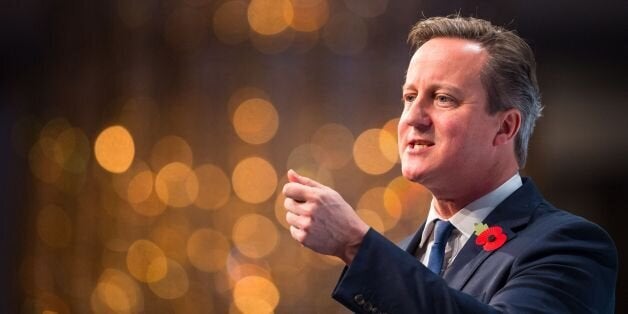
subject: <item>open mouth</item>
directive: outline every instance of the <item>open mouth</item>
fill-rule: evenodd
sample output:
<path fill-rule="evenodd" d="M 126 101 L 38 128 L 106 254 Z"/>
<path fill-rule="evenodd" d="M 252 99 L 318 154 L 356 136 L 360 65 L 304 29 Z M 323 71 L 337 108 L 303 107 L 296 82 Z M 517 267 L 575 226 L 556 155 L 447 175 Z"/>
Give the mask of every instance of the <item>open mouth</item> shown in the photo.
<path fill-rule="evenodd" d="M 423 140 L 413 140 L 409 142 L 407 146 L 409 151 L 417 152 L 425 149 L 434 145 L 434 143 L 432 142 L 427 141 Z"/>

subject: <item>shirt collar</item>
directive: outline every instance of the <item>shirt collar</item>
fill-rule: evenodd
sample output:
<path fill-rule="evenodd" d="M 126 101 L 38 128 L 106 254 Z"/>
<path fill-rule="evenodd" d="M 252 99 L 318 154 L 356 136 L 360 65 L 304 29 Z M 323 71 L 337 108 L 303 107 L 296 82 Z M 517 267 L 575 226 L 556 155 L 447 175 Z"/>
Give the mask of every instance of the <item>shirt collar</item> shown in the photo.
<path fill-rule="evenodd" d="M 475 224 L 483 221 L 494 209 L 498 205 L 515 191 L 523 185 L 520 175 L 517 173 L 500 186 L 494 190 L 474 201 L 470 203 L 448 219 L 454 227 L 463 234 L 466 238 L 470 238 L 474 232 Z M 436 200 L 433 197 L 430 208 L 421 238 L 420 247 L 423 247 L 431 235 L 435 220 L 441 219 L 435 209 Z"/>

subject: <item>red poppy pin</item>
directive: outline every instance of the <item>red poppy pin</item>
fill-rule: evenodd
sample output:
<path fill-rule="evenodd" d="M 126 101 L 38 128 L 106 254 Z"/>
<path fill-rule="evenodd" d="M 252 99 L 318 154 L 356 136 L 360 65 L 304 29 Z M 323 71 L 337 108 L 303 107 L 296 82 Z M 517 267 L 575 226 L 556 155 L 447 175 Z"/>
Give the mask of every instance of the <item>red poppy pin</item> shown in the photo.
<path fill-rule="evenodd" d="M 490 227 L 486 224 L 476 223 L 475 226 L 476 241 L 475 242 L 477 245 L 482 246 L 484 250 L 489 252 L 497 249 L 501 247 L 505 243 L 507 239 L 507 235 L 503 232 L 502 228 L 498 226 L 494 226 Z"/>

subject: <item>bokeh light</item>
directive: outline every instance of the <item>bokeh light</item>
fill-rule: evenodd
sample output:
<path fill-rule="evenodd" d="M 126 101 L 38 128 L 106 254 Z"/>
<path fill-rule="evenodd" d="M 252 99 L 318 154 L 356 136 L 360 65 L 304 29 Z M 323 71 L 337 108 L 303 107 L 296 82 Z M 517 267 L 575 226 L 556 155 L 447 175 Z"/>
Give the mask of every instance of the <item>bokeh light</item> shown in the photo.
<path fill-rule="evenodd" d="M 180 162 L 173 162 L 163 167 L 156 176 L 155 183 L 155 190 L 157 195 L 162 202 L 173 207 L 185 207 L 191 205 L 197 198 L 199 187 L 199 183 L 195 173 L 189 166 Z"/>
<path fill-rule="evenodd" d="M 361 219 L 368 225 L 378 232 L 383 234 L 386 230 L 386 227 L 385 227 L 381 217 L 378 213 L 372 210 L 366 209 L 357 209 L 356 212 Z"/>
<path fill-rule="evenodd" d="M 269 162 L 262 158 L 258 157 L 250 157 L 239 162 L 233 171 L 232 178 L 233 189 L 236 195 L 241 199 L 247 202 L 255 204 L 263 202 L 270 198 L 275 191 L 277 184 L 277 175 L 275 169 Z"/>
<path fill-rule="evenodd" d="M 292 169 L 301 175 L 315 180 L 320 183 L 329 187 L 334 187 L 334 180 L 331 172 L 320 165 L 315 156 L 321 156 L 324 154 L 322 148 L 316 145 L 308 144 L 303 144 L 293 149 L 288 156 L 287 165 L 287 169 Z"/>
<path fill-rule="evenodd" d="M 402 208 L 402 217 L 418 220 L 422 220 L 426 218 L 432 196 L 430 192 L 422 185 L 409 181 L 404 176 L 399 176 L 392 180 L 388 185 L 385 191 L 385 199 L 389 198 L 393 199 L 397 198 Z M 391 208 L 386 207 L 386 211 L 390 211 L 390 215 L 396 215 L 395 210 Z"/>
<path fill-rule="evenodd" d="M 262 215 L 254 214 L 250 214 L 242 217 L 236 222 L 233 228 L 233 232 L 232 237 L 235 247 L 244 255 L 251 258 L 261 258 L 269 254 L 276 248 L 279 238 L 278 232 L 276 227 L 271 220 Z"/>
<path fill-rule="evenodd" d="M 101 166 L 106 170 L 113 173 L 121 173 L 127 170 L 132 163 L 135 153 L 135 148 L 133 138 L 126 128 L 122 126 L 116 125 L 107 128 L 100 133 L 95 141 L 94 148 L 94 152 L 96 159 Z"/>
<path fill-rule="evenodd" d="M 198 196 L 195 201 L 195 205 L 203 209 L 217 209 L 225 205 L 229 200 L 231 192 L 231 184 L 228 177 L 222 169 L 215 165 L 209 164 L 198 166 L 194 171 L 198 180 L 199 186 Z"/>
<path fill-rule="evenodd" d="M 127 267 L 131 275 L 142 282 L 154 282 L 160 280 L 166 276 L 168 268 L 167 263 L 167 259 L 164 253 L 157 245 L 150 241 L 142 239 L 136 241 L 129 247 L 126 258 Z"/>
<path fill-rule="evenodd" d="M 352 154 L 352 149 L 354 141 L 353 135 L 349 129 L 342 125 L 334 123 L 324 125 L 317 130 L 312 137 L 312 144 L 319 148 L 311 151 L 314 157 L 320 165 L 328 169 L 339 169 L 343 167 L 351 160 Z"/>
<path fill-rule="evenodd" d="M 177 224 L 177 219 L 184 220 L 185 216 L 177 215 L 175 218 L 174 215 L 169 215 L 168 217 L 164 217 L 156 227 L 150 232 L 150 239 L 164 252 L 165 256 L 176 261 L 181 264 L 185 264 L 188 260 L 185 245 L 186 247 L 186 242 L 189 236 L 189 226 Z"/>
<path fill-rule="evenodd" d="M 387 191 L 387 188 L 381 187 L 375 187 L 366 191 L 360 198 L 356 206 L 357 211 L 366 210 L 371 219 L 375 214 L 379 218 L 377 223 L 381 223 L 381 228 L 377 230 L 383 233 L 395 227 L 400 219 L 402 212 L 402 205 L 395 192 Z"/>
<path fill-rule="evenodd" d="M 248 100 L 257 98 L 270 102 L 270 98 L 268 94 L 263 90 L 257 87 L 251 86 L 246 86 L 239 88 L 232 93 L 230 97 L 227 105 L 229 114 L 230 121 L 233 121 L 233 115 L 240 105 Z"/>
<path fill-rule="evenodd" d="M 249 4 L 247 15 L 251 29 L 260 34 L 265 35 L 273 35 L 281 32 L 287 28 L 292 22 L 294 15 L 293 7 L 289 0 L 278 0 L 274 1 L 258 0 L 252 0 Z"/>
<path fill-rule="evenodd" d="M 379 142 L 380 149 L 382 153 L 386 158 L 392 162 L 399 163 L 398 141 L 397 128 L 399 122 L 399 118 L 395 118 L 386 122 L 382 128 L 382 132 L 380 133 Z"/>
<path fill-rule="evenodd" d="M 382 138 L 386 144 L 382 146 L 391 149 L 396 149 L 396 143 L 394 137 L 387 132 L 380 129 L 368 129 L 359 135 L 354 144 L 353 149 L 353 156 L 356 164 L 363 172 L 373 175 L 378 175 L 388 172 L 395 164 L 395 162 L 386 157 L 391 155 L 391 153 L 384 153 L 381 148 Z"/>
<path fill-rule="evenodd" d="M 279 33 L 272 35 L 262 35 L 255 32 L 251 32 L 249 37 L 252 44 L 257 50 L 265 54 L 277 54 L 285 51 L 291 46 L 296 35 L 294 31 L 290 29 L 287 29 Z"/>
<path fill-rule="evenodd" d="M 158 281 L 152 281 L 148 283 L 150 290 L 162 299 L 175 299 L 180 297 L 187 293 L 189 286 L 189 279 L 186 270 L 177 262 L 171 259 L 167 259 L 167 268 L 166 275 Z"/>
<path fill-rule="evenodd" d="M 191 264 L 198 269 L 205 272 L 215 272 L 226 267 L 227 258 L 229 254 L 230 248 L 229 242 L 224 235 L 214 230 L 205 228 L 194 231 L 187 242 L 187 253 Z"/>
<path fill-rule="evenodd" d="M 233 298 L 235 306 L 243 313 L 273 313 L 279 302 L 280 296 L 279 292 L 273 282 L 263 277 L 255 276 L 248 276 L 239 280 L 235 285 L 233 292 Z"/>
<path fill-rule="evenodd" d="M 251 144 L 262 144 L 268 142 L 275 134 L 278 128 L 279 120 L 277 112 L 271 103 L 265 100 L 257 98 L 253 98 L 245 101 L 237 108 L 234 114 L 233 121 L 234 128 L 239 137 L 244 141 Z"/>
<path fill-rule="evenodd" d="M 173 162 L 179 162 L 191 167 L 193 162 L 193 153 L 188 143 L 182 138 L 178 136 L 171 135 L 162 138 L 153 146 L 149 162 L 152 169 L 156 171 Z"/>
<path fill-rule="evenodd" d="M 213 18 L 213 29 L 217 38 L 224 43 L 229 44 L 237 44 L 243 42 L 248 39 L 249 29 L 247 17 L 247 5 L 246 1 L 235 0 L 224 2 L 215 12 Z"/>
<path fill-rule="evenodd" d="M 53 205 L 49 205 L 40 211 L 37 217 L 37 231 L 41 240 L 51 247 L 58 248 L 69 246 L 72 235 L 72 223 L 70 218 L 66 212 L 60 207 Z"/>
<path fill-rule="evenodd" d="M 291 1 L 294 11 L 294 17 L 290 25 L 295 30 L 303 32 L 310 32 L 317 31 L 325 25 L 329 17 L 329 6 L 327 0 L 293 0 Z"/>
<path fill-rule="evenodd" d="M 124 273 L 116 269 L 109 268 L 104 270 L 99 279 L 96 288 L 92 294 L 91 299 L 91 308 L 94 313 L 109 313 L 113 312 L 120 313 L 131 313 L 142 312 L 144 308 L 144 296 L 138 284 L 130 277 Z"/>

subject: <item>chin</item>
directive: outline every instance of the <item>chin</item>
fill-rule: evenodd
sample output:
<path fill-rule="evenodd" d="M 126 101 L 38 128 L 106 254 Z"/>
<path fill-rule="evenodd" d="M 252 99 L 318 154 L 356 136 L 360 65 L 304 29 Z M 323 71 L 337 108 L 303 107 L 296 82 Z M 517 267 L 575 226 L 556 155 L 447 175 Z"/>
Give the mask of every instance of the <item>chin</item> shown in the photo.
<path fill-rule="evenodd" d="M 413 182 L 420 183 L 423 176 L 423 174 L 420 170 L 415 167 L 406 167 L 402 166 L 402 175 L 407 179 Z"/>

